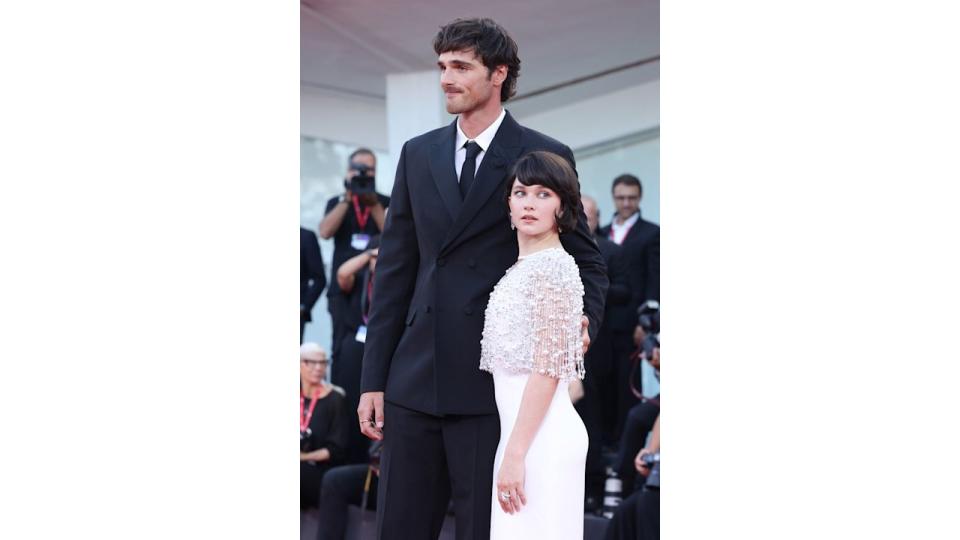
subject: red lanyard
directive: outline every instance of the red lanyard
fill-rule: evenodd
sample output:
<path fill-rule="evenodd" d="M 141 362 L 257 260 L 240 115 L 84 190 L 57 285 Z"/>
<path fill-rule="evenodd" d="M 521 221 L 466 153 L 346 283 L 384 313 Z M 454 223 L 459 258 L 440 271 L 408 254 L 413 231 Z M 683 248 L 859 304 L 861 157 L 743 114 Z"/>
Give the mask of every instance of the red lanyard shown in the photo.
<path fill-rule="evenodd" d="M 355 214 L 360 230 L 364 229 L 367 222 L 371 213 L 371 207 L 366 207 L 361 215 L 359 200 L 359 196 L 353 194 L 352 198 Z"/>
<path fill-rule="evenodd" d="M 313 414 L 314 408 L 318 400 L 318 397 L 321 389 L 319 387 L 315 392 L 306 417 L 305 418 L 303 413 L 304 409 L 304 402 L 305 398 L 301 392 L 300 409 L 300 431 L 302 432 L 306 430 L 309 424 Z"/>

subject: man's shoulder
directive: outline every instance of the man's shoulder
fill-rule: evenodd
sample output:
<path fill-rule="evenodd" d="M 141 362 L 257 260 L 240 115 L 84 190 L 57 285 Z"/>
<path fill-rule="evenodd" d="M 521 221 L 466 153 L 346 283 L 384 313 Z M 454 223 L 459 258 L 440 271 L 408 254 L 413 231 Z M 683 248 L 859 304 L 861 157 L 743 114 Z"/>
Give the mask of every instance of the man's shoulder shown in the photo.
<path fill-rule="evenodd" d="M 547 150 L 556 153 L 561 153 L 570 151 L 569 147 L 555 138 L 533 129 L 519 124 L 521 132 L 521 140 L 525 148 Z"/>
<path fill-rule="evenodd" d="M 658 224 L 645 220 L 641 218 L 637 221 L 636 225 L 645 230 L 652 232 L 659 232 L 660 227 Z"/>
<path fill-rule="evenodd" d="M 414 137 L 406 141 L 405 146 L 409 148 L 414 148 L 428 145 L 436 143 L 444 136 L 446 131 L 450 129 L 450 125 L 445 125 L 437 128 Z"/>

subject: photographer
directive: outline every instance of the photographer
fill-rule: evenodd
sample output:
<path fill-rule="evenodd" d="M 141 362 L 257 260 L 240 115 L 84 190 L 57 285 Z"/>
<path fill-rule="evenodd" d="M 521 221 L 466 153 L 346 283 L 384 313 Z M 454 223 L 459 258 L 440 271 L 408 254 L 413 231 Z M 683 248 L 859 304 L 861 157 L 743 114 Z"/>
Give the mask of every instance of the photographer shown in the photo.
<path fill-rule="evenodd" d="M 623 494 L 629 494 L 633 491 L 637 477 L 635 470 L 635 457 L 643 446 L 648 434 L 653 430 L 655 422 L 660 412 L 659 394 L 652 398 L 643 398 L 640 403 L 631 408 L 625 422 L 617 462 L 617 471 L 622 483 Z M 640 355 L 633 369 L 638 372 L 641 368 L 639 359 L 646 359 L 655 370 L 655 375 L 659 380 L 660 358 L 659 327 L 659 303 L 655 301 L 648 301 L 639 308 L 638 319 L 645 333 L 645 337 L 641 345 Z M 639 394 L 640 388 L 635 390 Z"/>
<path fill-rule="evenodd" d="M 332 382 L 345 390 L 346 394 L 347 410 L 355 410 L 359 405 L 361 369 L 369 311 L 373 296 L 376 264 L 379 251 L 380 235 L 372 237 L 368 245 L 368 249 L 344 262 L 336 271 L 335 279 L 341 289 L 343 302 L 340 320 L 341 340 L 337 347 L 338 355 L 334 360 L 332 367 Z M 354 429 L 350 431 L 347 453 L 347 463 L 361 463 L 367 460 L 367 450 L 370 441 L 359 430 Z"/>
<path fill-rule="evenodd" d="M 376 158 L 371 149 L 359 148 L 350 155 L 344 185 L 345 192 L 330 199 L 327 203 L 324 217 L 319 226 L 320 237 L 324 239 L 334 238 L 334 248 L 331 266 L 333 274 L 347 260 L 367 250 L 372 237 L 381 233 L 384 225 L 386 209 L 389 205 L 389 198 L 375 191 Z M 333 335 L 332 344 L 334 362 L 339 356 L 339 346 L 345 330 L 342 326 L 343 296 L 334 274 L 328 285 L 328 307 L 332 320 Z"/>

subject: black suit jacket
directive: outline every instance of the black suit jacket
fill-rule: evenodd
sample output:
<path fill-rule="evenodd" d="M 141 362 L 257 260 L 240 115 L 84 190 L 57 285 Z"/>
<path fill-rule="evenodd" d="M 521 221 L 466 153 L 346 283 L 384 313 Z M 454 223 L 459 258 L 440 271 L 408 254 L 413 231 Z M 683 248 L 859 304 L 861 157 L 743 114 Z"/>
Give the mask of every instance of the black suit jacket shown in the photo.
<path fill-rule="evenodd" d="M 627 259 L 622 247 L 607 238 L 598 234 L 595 238 L 606 264 L 608 271 L 609 287 L 607 292 L 603 325 L 603 330 L 608 330 L 621 332 L 626 331 L 632 332 L 635 325 L 629 323 L 629 315 L 633 302 L 633 297 L 630 280 L 631 276 Z"/>
<path fill-rule="evenodd" d="M 301 266 L 300 280 L 301 284 L 301 297 L 300 301 L 301 307 L 305 311 L 306 321 L 312 321 L 310 313 L 326 284 L 326 278 L 324 272 L 324 265 L 316 234 L 309 230 L 301 227 L 300 232 Z"/>
<path fill-rule="evenodd" d="M 630 309 L 619 313 L 615 316 L 620 320 L 613 323 L 618 326 L 628 325 L 630 329 L 635 328 L 637 321 L 636 308 L 645 301 L 651 299 L 659 301 L 659 239 L 660 227 L 639 217 L 637 221 L 629 230 L 621 246 L 629 268 L 632 300 Z M 611 226 L 607 225 L 598 229 L 597 234 L 609 238 Z"/>
<path fill-rule="evenodd" d="M 409 140 L 402 149 L 378 258 L 377 278 L 363 363 L 361 392 L 384 391 L 386 401 L 429 414 L 491 414 L 497 412 L 491 374 L 479 370 L 480 342 L 489 293 L 518 255 L 516 235 L 509 225 L 506 197 L 508 168 L 523 154 L 534 150 L 550 150 L 574 163 L 572 151 L 560 142 L 519 125 L 508 112 L 480 165 L 470 193 L 461 201 L 454 162 L 456 122 Z M 581 214 L 577 230 L 561 235 L 562 246 L 577 260 L 585 290 L 584 305 L 593 338 L 602 319 L 607 282 L 604 262 Z"/>

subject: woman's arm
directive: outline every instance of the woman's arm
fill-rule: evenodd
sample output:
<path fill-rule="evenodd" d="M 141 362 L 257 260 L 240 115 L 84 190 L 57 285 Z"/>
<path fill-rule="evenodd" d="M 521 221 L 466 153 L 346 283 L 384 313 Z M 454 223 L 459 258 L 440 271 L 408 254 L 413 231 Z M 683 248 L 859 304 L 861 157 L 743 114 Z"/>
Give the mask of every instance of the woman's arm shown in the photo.
<path fill-rule="evenodd" d="M 517 419 L 509 438 L 498 474 L 497 483 L 498 500 L 504 511 L 511 514 L 519 511 L 526 502 L 524 490 L 525 462 L 526 455 L 551 403 L 559 382 L 556 378 L 534 372 L 530 374 L 525 386 Z M 498 495 L 502 493 L 510 493 L 510 498 L 505 501 Z"/>
<path fill-rule="evenodd" d="M 345 261 L 338 269 L 336 273 L 336 278 L 341 290 L 344 294 L 349 294 L 353 289 L 356 279 L 356 273 L 369 264 L 371 256 L 371 250 L 367 250 Z"/>
<path fill-rule="evenodd" d="M 329 450 L 325 448 L 321 448 L 310 452 L 300 452 L 300 461 L 315 461 L 320 462 L 329 460 L 331 456 Z"/>

